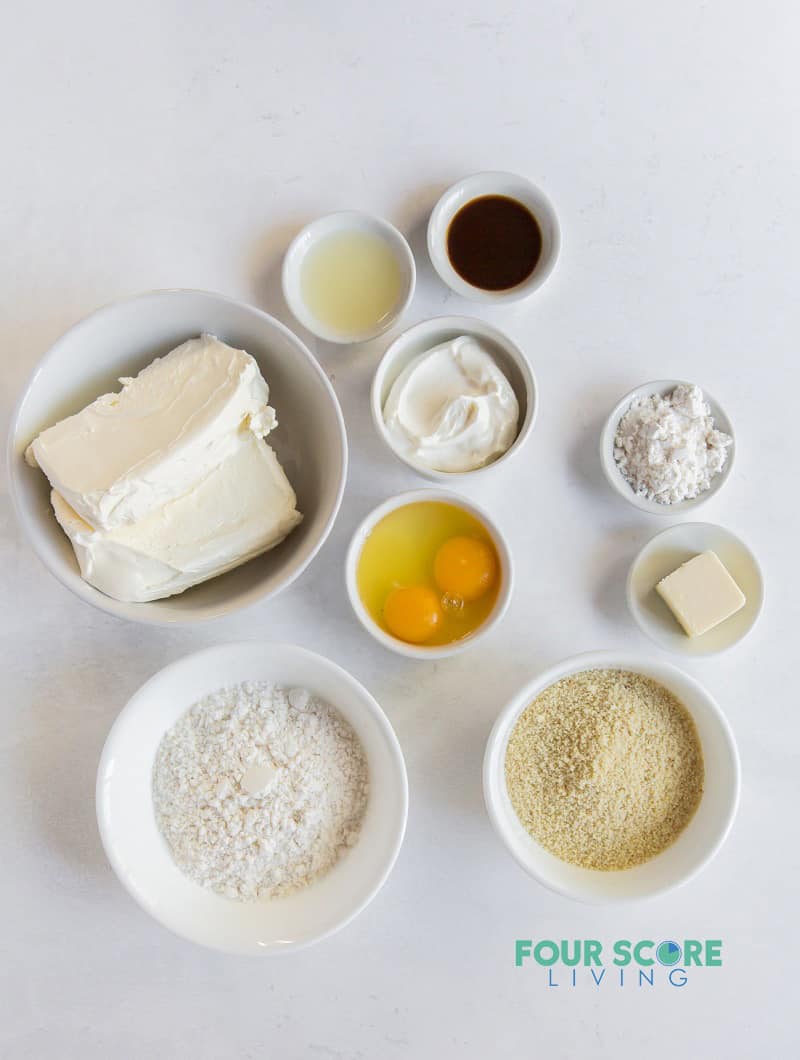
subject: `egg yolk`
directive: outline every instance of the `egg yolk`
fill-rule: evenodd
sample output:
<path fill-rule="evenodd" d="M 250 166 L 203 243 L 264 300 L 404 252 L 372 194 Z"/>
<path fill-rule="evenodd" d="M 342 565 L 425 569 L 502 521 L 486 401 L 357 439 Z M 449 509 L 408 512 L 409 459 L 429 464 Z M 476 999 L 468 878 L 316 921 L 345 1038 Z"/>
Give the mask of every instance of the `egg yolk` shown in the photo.
<path fill-rule="evenodd" d="M 415 644 L 425 642 L 434 634 L 442 619 L 442 614 L 439 599 L 433 590 L 423 584 L 393 589 L 384 603 L 384 620 L 391 634 L 401 640 Z"/>
<path fill-rule="evenodd" d="M 480 540 L 464 536 L 449 538 L 438 550 L 434 562 L 434 576 L 437 583 L 444 592 L 465 601 L 473 601 L 484 595 L 497 580 L 497 560 L 494 552 L 488 544 Z"/>

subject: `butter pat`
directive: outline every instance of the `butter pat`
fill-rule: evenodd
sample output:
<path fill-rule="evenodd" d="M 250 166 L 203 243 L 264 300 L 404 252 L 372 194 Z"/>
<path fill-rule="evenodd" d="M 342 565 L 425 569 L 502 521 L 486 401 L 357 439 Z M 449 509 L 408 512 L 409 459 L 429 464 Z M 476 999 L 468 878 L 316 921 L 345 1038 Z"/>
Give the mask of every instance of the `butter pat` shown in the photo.
<path fill-rule="evenodd" d="M 656 584 L 657 590 L 689 637 L 699 636 L 714 628 L 740 610 L 745 605 L 746 597 L 714 551 L 709 550 L 694 557 Z"/>
<path fill-rule="evenodd" d="M 54 489 L 80 517 L 97 530 L 111 530 L 135 523 L 194 488 L 238 448 L 243 432 L 262 438 L 277 425 L 275 412 L 268 404 L 269 389 L 253 357 L 206 334 L 188 341 L 146 367 L 134 378 L 121 378 L 122 390 L 100 396 L 83 410 L 43 431 L 27 449 L 26 460 L 42 469 Z"/>

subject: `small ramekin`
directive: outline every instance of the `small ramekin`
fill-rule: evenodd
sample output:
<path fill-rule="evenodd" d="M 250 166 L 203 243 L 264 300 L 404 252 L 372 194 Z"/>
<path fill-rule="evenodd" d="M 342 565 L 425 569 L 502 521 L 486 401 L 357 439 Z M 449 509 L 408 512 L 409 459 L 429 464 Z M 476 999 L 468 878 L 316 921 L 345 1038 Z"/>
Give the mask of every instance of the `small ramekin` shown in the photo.
<path fill-rule="evenodd" d="M 505 172 L 481 172 L 464 178 L 445 191 L 431 213 L 427 231 L 427 247 L 432 264 L 443 282 L 454 292 L 471 301 L 496 304 L 510 303 L 526 298 L 542 286 L 554 269 L 560 250 L 561 237 L 557 216 L 549 199 L 538 187 L 524 177 Z M 514 199 L 530 210 L 538 222 L 542 238 L 541 255 L 531 274 L 518 285 L 504 290 L 492 291 L 476 287 L 464 279 L 451 264 L 447 248 L 447 237 L 450 224 L 457 212 L 469 201 L 488 195 L 499 195 Z"/>
<path fill-rule="evenodd" d="M 422 321 L 403 332 L 389 345 L 377 367 L 371 387 L 370 404 L 373 421 L 378 434 L 395 457 L 423 477 L 439 482 L 451 482 L 484 474 L 505 463 L 521 449 L 532 432 L 538 414 L 539 388 L 532 368 L 522 350 L 500 330 L 480 319 L 463 316 L 445 316 Z M 427 350 L 463 335 L 479 339 L 489 348 L 498 366 L 502 370 L 513 389 L 519 405 L 520 417 L 517 436 L 508 450 L 494 461 L 482 467 L 462 472 L 450 472 L 433 469 L 396 449 L 383 417 L 383 409 L 392 386 L 399 375 L 414 357 Z"/>
<path fill-rule="evenodd" d="M 666 516 L 679 516 L 697 508 L 719 492 L 728 479 L 734 462 L 736 442 L 731 422 L 721 405 L 701 386 L 704 398 L 710 408 L 715 428 L 729 435 L 734 439 L 723 470 L 713 478 L 709 489 L 694 498 L 671 504 L 663 504 L 642 496 L 638 496 L 622 473 L 614 457 L 616 431 L 621 419 L 634 401 L 655 394 L 667 396 L 679 385 L 693 385 L 680 380 L 657 380 L 642 385 L 627 393 L 616 405 L 606 420 L 600 439 L 600 458 L 604 473 L 611 487 L 626 501 L 640 510 L 650 514 Z"/>
<path fill-rule="evenodd" d="M 764 576 L 757 558 L 744 541 L 727 528 L 710 523 L 681 522 L 661 531 L 646 543 L 632 563 L 626 583 L 626 599 L 631 615 L 641 631 L 662 649 L 693 659 L 715 656 L 730 650 L 749 634 L 762 612 L 765 594 Z M 687 636 L 666 604 L 656 591 L 657 583 L 693 557 L 708 550 L 715 552 L 745 595 L 745 606 L 716 627 L 697 637 Z"/>
<path fill-rule="evenodd" d="M 382 218 L 360 211 L 347 210 L 324 215 L 308 225 L 293 239 L 286 252 L 282 268 L 282 286 L 284 297 L 290 310 L 302 326 L 322 340 L 338 344 L 352 344 L 366 342 L 383 334 L 396 324 L 408 308 L 414 293 L 416 281 L 416 266 L 410 246 L 398 229 Z M 403 288 L 394 311 L 378 328 L 362 332 L 344 333 L 328 328 L 311 312 L 302 295 L 301 276 L 303 263 L 310 250 L 322 239 L 335 233 L 357 230 L 373 233 L 383 239 L 393 252 L 401 269 Z"/>
<path fill-rule="evenodd" d="M 356 616 L 366 631 L 383 646 L 396 653 L 410 658 L 434 660 L 456 655 L 470 648 L 499 624 L 507 609 L 511 598 L 514 578 L 511 552 L 505 537 L 495 522 L 481 507 L 462 497 L 444 490 L 432 489 L 421 489 L 394 495 L 372 510 L 357 528 L 351 540 L 345 562 L 345 578 L 348 597 Z M 406 505 L 420 502 L 441 502 L 461 508 L 480 522 L 489 534 L 495 547 L 500 565 L 500 584 L 494 608 L 481 626 L 466 638 L 448 644 L 427 646 L 410 644 L 391 636 L 374 621 L 361 600 L 357 583 L 358 564 L 365 541 L 374 528 L 386 515 Z"/>

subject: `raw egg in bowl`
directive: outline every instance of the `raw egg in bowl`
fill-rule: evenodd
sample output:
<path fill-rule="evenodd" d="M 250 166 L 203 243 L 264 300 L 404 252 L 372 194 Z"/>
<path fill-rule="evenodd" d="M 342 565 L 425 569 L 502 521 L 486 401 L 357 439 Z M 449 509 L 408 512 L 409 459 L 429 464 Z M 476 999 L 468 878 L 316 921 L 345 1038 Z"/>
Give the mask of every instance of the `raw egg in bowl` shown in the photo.
<path fill-rule="evenodd" d="M 390 650 L 414 658 L 438 658 L 460 653 L 493 628 L 505 614 L 511 595 L 513 576 L 510 551 L 502 533 L 487 513 L 471 502 L 447 491 L 426 489 L 398 494 L 374 509 L 359 526 L 352 539 L 346 560 L 346 579 L 349 598 L 358 619 L 369 633 Z"/>

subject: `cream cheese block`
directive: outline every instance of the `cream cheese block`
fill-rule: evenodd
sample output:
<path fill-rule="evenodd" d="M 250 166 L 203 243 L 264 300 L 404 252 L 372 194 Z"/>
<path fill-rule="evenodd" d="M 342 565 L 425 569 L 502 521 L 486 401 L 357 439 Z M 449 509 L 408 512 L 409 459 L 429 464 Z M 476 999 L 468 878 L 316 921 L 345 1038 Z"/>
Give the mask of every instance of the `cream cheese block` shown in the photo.
<path fill-rule="evenodd" d="M 102 395 L 80 412 L 43 431 L 25 452 L 28 462 L 42 469 L 56 492 L 84 521 L 97 530 L 109 531 L 136 523 L 198 486 L 221 463 L 238 452 L 242 432 L 261 439 L 278 424 L 274 410 L 268 405 L 269 389 L 251 355 L 206 334 L 183 343 L 164 357 L 155 360 L 134 378 L 123 378 L 120 392 Z"/>
<path fill-rule="evenodd" d="M 73 546 L 83 578 L 106 595 L 125 602 L 143 602 L 167 597 L 227 571 L 277 545 L 301 520 L 293 490 L 272 448 L 250 430 L 238 431 L 228 455 L 183 496 L 171 500 L 135 523 L 109 530 L 92 528 L 55 488 L 50 497 L 57 519 Z"/>

